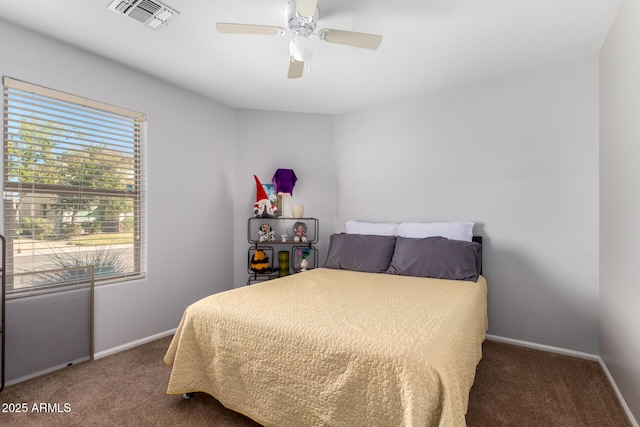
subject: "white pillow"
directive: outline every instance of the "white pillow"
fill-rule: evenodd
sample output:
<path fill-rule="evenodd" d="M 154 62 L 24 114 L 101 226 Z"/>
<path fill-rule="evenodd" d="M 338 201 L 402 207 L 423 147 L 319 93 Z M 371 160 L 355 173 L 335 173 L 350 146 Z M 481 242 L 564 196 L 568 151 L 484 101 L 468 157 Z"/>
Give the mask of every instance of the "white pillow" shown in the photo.
<path fill-rule="evenodd" d="M 388 236 L 397 236 L 399 233 L 399 224 L 395 223 L 378 223 L 350 220 L 346 222 L 346 233 L 349 234 L 377 235 Z"/>
<path fill-rule="evenodd" d="M 474 222 L 433 222 L 431 223 L 400 223 L 399 237 L 420 238 L 440 236 L 453 240 L 458 240 L 472 242 Z"/>

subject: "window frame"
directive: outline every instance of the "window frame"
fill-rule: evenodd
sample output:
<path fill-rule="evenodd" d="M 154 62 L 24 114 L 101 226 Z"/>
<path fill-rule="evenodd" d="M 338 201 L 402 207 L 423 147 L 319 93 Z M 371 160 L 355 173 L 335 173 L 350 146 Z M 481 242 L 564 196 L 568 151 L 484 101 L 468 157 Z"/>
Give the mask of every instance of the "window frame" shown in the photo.
<path fill-rule="evenodd" d="M 133 220 L 132 257 L 126 257 L 132 266 L 130 270 L 101 277 L 96 274 L 95 281 L 96 285 L 118 282 L 124 282 L 145 277 L 145 208 L 144 149 L 146 145 L 146 115 L 135 111 L 13 79 L 5 76 L 3 80 L 3 226 L 6 242 L 6 275 L 8 287 L 13 287 L 13 280 L 17 275 L 31 273 L 14 273 L 14 242 L 20 227 L 16 221 L 17 215 L 8 215 L 14 202 L 8 195 L 17 193 L 34 197 L 46 194 L 60 198 L 61 193 L 74 195 L 79 198 L 92 196 L 123 203 L 131 203 Z M 23 182 L 9 171 L 9 145 L 14 149 L 20 138 L 16 132 L 9 129 L 10 116 L 22 118 L 27 115 L 23 113 L 16 114 L 14 108 L 9 106 L 22 94 L 33 95 L 52 103 L 46 105 L 63 104 L 75 113 L 85 111 L 89 115 L 109 115 L 131 124 L 131 143 L 122 143 L 122 151 L 127 150 L 128 154 L 127 160 L 132 166 L 128 169 L 122 167 L 124 156 L 116 158 L 119 173 L 131 179 L 131 184 L 123 188 L 106 188 L 106 185 L 98 188 L 82 185 L 61 185 L 57 183 Z M 7 298 L 12 298 L 69 289 L 74 283 L 58 283 L 31 285 L 24 288 L 7 289 Z M 103 145 L 101 142 L 79 140 L 77 152 Z M 57 134 L 52 132 L 50 137 L 41 137 L 42 141 L 47 141 L 55 146 Z M 62 168 L 53 174 L 59 179 L 67 169 Z M 34 268 L 34 274 L 41 274 L 43 269 Z M 80 119 L 70 122 L 69 127 L 79 123 Z M 100 153 L 114 154 L 116 150 L 109 151 L 105 150 Z M 54 123 L 61 122 L 66 119 L 53 119 Z M 38 120 L 42 117 L 53 117 L 41 113 Z M 103 141 L 113 142 L 102 136 Z M 91 125 L 97 128 L 101 125 Z"/>

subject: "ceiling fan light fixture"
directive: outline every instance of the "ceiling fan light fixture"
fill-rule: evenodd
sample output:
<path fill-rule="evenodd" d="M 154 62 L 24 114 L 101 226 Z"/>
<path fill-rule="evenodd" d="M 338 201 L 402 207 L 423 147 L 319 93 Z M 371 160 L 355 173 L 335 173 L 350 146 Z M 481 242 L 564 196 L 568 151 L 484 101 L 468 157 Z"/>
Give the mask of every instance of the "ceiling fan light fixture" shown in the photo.
<path fill-rule="evenodd" d="M 294 37 L 290 43 L 290 52 L 292 57 L 297 61 L 304 62 L 310 60 L 313 56 L 313 41 L 306 37 Z"/>

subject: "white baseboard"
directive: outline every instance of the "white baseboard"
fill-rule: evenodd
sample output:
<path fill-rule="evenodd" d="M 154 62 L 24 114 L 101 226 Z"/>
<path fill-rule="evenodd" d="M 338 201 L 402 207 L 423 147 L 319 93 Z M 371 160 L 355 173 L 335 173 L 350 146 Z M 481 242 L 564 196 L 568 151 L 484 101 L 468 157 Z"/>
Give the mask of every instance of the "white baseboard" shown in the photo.
<path fill-rule="evenodd" d="M 632 413 L 616 384 L 612 376 L 603 360 L 598 356 L 598 360 L 608 379 L 624 411 L 632 427 L 640 427 L 638 423 Z"/>
<path fill-rule="evenodd" d="M 109 356 L 128 349 L 136 347 L 140 345 L 148 343 L 167 336 L 172 335 L 176 332 L 177 328 L 166 331 L 131 342 L 99 352 L 94 354 L 94 359 L 98 359 Z"/>
<path fill-rule="evenodd" d="M 554 353 L 564 355 L 595 361 L 599 360 L 598 356 L 593 354 L 557 347 L 541 344 L 520 340 L 508 338 L 487 334 L 486 338 L 490 340 L 535 349 Z"/>
<path fill-rule="evenodd" d="M 487 334 L 486 338 L 490 340 L 545 351 L 599 362 L 607 377 L 628 419 L 633 427 L 640 427 L 638 423 L 631 412 L 608 369 L 601 358 L 597 355 L 541 344 L 534 343 L 526 341 L 508 338 Z"/>

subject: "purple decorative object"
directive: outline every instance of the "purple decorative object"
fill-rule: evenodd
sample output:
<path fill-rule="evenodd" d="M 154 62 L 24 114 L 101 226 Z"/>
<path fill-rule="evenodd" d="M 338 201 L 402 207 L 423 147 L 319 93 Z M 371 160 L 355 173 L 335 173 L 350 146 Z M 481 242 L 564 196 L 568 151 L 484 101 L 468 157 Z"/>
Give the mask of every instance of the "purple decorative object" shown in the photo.
<path fill-rule="evenodd" d="M 275 187 L 276 194 L 288 194 L 293 195 L 293 189 L 297 180 L 297 178 L 294 171 L 290 169 L 277 169 L 272 179 L 273 184 Z"/>

